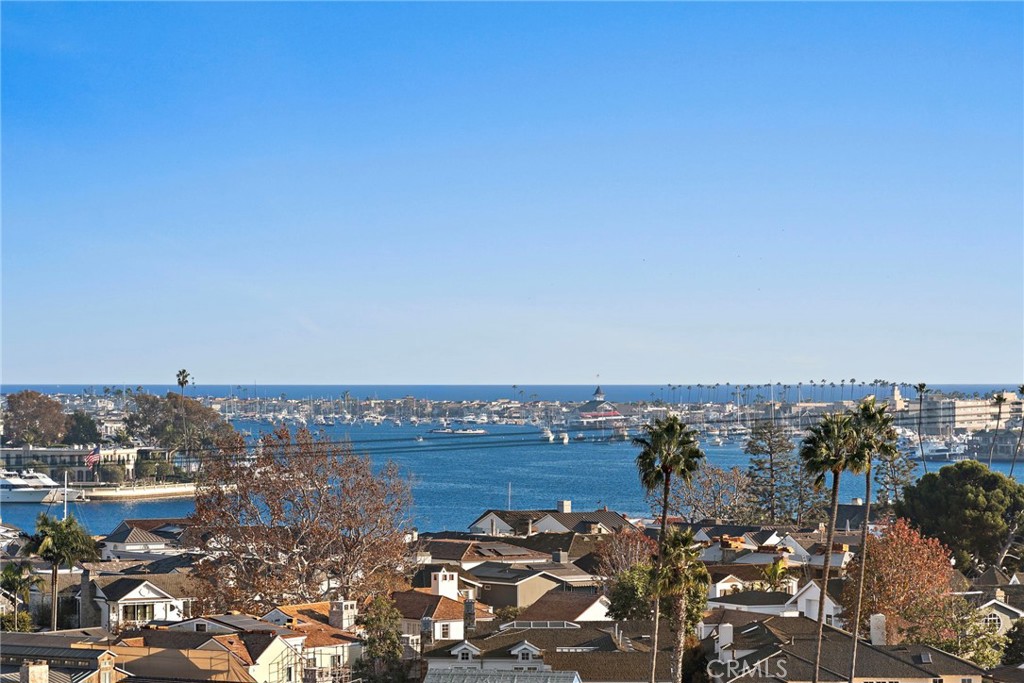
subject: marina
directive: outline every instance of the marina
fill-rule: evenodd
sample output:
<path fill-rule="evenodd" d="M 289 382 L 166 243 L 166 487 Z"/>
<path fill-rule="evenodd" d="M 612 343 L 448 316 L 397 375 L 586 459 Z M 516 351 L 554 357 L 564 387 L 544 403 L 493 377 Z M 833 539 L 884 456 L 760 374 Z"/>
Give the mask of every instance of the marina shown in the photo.
<path fill-rule="evenodd" d="M 541 438 L 541 430 L 527 425 L 490 425 L 485 436 L 429 435 L 429 425 L 363 425 L 325 427 L 321 432 L 334 443 L 349 443 L 356 452 L 369 455 L 378 466 L 391 459 L 411 479 L 413 496 L 413 524 L 421 531 L 467 528 L 482 508 L 507 508 L 510 483 L 512 508 L 549 507 L 556 500 L 571 498 L 581 510 L 605 507 L 636 517 L 651 515 L 636 473 L 637 448 L 628 441 L 611 439 L 611 433 L 577 441 L 575 432 L 564 442 L 556 436 L 554 443 Z M 89 502 L 72 502 L 70 510 L 92 534 L 108 533 L 121 519 L 137 517 L 177 517 L 189 515 L 195 507 L 191 498 L 153 499 L 99 499 L 89 490 Z M 59 504 L 3 505 L 0 520 L 31 531 L 37 514 L 49 509 L 51 514 L 59 514 Z M 717 446 L 703 445 L 709 465 L 746 468 L 750 462 L 739 440 Z M 863 493 L 864 478 L 850 475 L 843 479 L 842 498 L 847 501 Z M 263 424 L 241 421 L 234 425 L 255 435 L 270 429 Z"/>

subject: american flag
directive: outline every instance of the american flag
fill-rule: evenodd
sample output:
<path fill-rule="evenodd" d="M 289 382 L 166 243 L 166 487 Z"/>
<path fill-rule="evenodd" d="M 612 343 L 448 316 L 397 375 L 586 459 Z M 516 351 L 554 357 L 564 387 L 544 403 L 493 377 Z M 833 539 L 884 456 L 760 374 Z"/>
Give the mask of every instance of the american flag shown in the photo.
<path fill-rule="evenodd" d="M 101 447 L 97 446 L 86 456 L 85 461 L 86 466 L 93 466 L 97 464 L 100 460 L 100 448 Z"/>

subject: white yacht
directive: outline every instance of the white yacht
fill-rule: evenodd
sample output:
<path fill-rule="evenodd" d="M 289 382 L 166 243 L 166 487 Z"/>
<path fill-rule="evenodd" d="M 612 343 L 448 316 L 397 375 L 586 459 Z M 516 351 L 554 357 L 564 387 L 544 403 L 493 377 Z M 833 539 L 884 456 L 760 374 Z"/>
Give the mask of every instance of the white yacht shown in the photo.
<path fill-rule="evenodd" d="M 32 485 L 23 479 L 15 472 L 0 470 L 0 503 L 6 504 L 13 503 L 42 503 L 47 496 L 51 493 L 51 489 Z"/>
<path fill-rule="evenodd" d="M 26 470 L 17 475 L 20 480 L 33 489 L 42 490 L 45 494 L 41 502 L 50 503 L 63 501 L 66 497 L 68 501 L 86 501 L 84 491 L 68 488 L 61 485 L 45 474 L 31 470 Z"/>

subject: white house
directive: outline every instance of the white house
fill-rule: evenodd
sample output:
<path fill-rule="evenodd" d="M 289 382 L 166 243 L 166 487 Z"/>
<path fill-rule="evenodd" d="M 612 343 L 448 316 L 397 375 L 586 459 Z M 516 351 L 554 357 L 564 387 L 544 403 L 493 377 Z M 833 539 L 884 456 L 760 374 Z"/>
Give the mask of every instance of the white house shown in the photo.
<path fill-rule="evenodd" d="M 99 615 L 99 622 L 82 626 L 100 626 L 114 632 L 129 628 L 137 628 L 151 621 L 176 621 L 190 616 L 192 597 L 183 595 L 176 591 L 157 585 L 158 579 L 151 580 L 138 576 L 98 577 L 92 581 L 91 596 Z"/>
<path fill-rule="evenodd" d="M 1016 621 L 1024 617 L 1024 611 L 1016 608 L 999 599 L 992 599 L 978 607 L 978 611 L 982 614 L 985 624 L 991 627 L 995 627 L 1000 635 L 1005 635 L 1013 626 Z"/>
<path fill-rule="evenodd" d="M 811 580 L 800 589 L 787 602 L 787 606 L 791 609 L 795 609 L 800 615 L 816 620 L 818 616 L 819 604 L 821 597 L 821 585 L 819 580 Z M 840 616 L 843 611 L 838 601 L 842 583 L 842 579 L 829 579 L 829 589 L 825 594 L 825 622 L 830 625 L 841 626 Z"/>
<path fill-rule="evenodd" d="M 350 668 L 361 655 L 362 643 L 355 630 L 358 609 L 356 601 L 344 600 L 279 606 L 265 615 L 262 620 L 281 626 L 285 626 L 305 636 L 302 649 L 303 678 L 306 683 L 329 683 L 343 678 L 350 673 Z"/>
<path fill-rule="evenodd" d="M 447 570 L 441 570 L 431 573 L 431 589 L 412 589 L 393 593 L 391 597 L 402 616 L 401 623 L 402 632 L 415 648 L 421 635 L 426 635 L 429 640 L 460 640 L 465 637 L 465 624 L 467 620 L 473 622 L 494 620 L 494 614 L 486 607 L 479 604 L 474 600 L 468 600 L 459 595 L 458 573 Z"/>

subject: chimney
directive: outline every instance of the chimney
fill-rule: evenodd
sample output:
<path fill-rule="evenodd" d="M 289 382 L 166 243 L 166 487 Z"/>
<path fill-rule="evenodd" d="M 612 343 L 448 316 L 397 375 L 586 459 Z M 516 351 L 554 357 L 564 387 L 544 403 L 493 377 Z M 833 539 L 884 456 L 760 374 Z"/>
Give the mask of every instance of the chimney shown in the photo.
<path fill-rule="evenodd" d="M 355 600 L 341 600 L 331 601 L 328 622 L 331 627 L 339 629 L 351 629 L 355 624 L 358 613 L 358 606 Z"/>
<path fill-rule="evenodd" d="M 552 562 L 560 564 L 569 564 L 569 554 L 567 551 L 559 550 L 552 553 Z"/>
<path fill-rule="evenodd" d="M 458 600 L 458 575 L 454 572 L 442 570 L 440 571 L 431 573 L 431 594 L 441 596 L 447 597 L 454 600 Z"/>
<path fill-rule="evenodd" d="M 886 618 L 884 614 L 874 614 L 870 616 L 869 625 L 870 641 L 872 645 L 881 646 L 886 645 Z"/>
<path fill-rule="evenodd" d="M 526 535 L 527 537 L 532 536 L 534 532 L 533 529 L 533 519 L 531 518 L 527 520 L 527 526 Z"/>
<path fill-rule="evenodd" d="M 26 661 L 22 663 L 19 673 L 19 683 L 49 683 L 49 668 L 46 661 L 40 660 L 38 661 Z"/>
<path fill-rule="evenodd" d="M 1006 603 L 1006 596 L 1005 591 L 997 587 L 994 592 L 994 599 L 1000 602 Z"/>
<path fill-rule="evenodd" d="M 557 511 L 560 513 L 572 513 L 572 505 L 571 500 L 558 500 L 557 503 Z"/>
<path fill-rule="evenodd" d="M 79 627 L 82 628 L 101 626 L 101 618 L 99 608 L 95 600 L 95 589 L 91 580 L 91 571 L 83 565 L 81 575 L 79 606 Z"/>
<path fill-rule="evenodd" d="M 716 652 L 722 660 L 728 660 L 732 658 L 731 651 L 726 652 L 731 646 L 733 642 L 733 624 L 723 623 L 718 626 L 718 638 L 716 644 Z"/>
<path fill-rule="evenodd" d="M 852 505 L 856 506 L 860 506 L 864 505 L 864 501 L 863 498 L 858 497 L 854 497 L 853 499 L 852 497 Z"/>
<path fill-rule="evenodd" d="M 467 638 L 474 631 L 476 626 L 475 609 L 475 600 L 470 598 L 464 601 L 464 632 Z"/>

